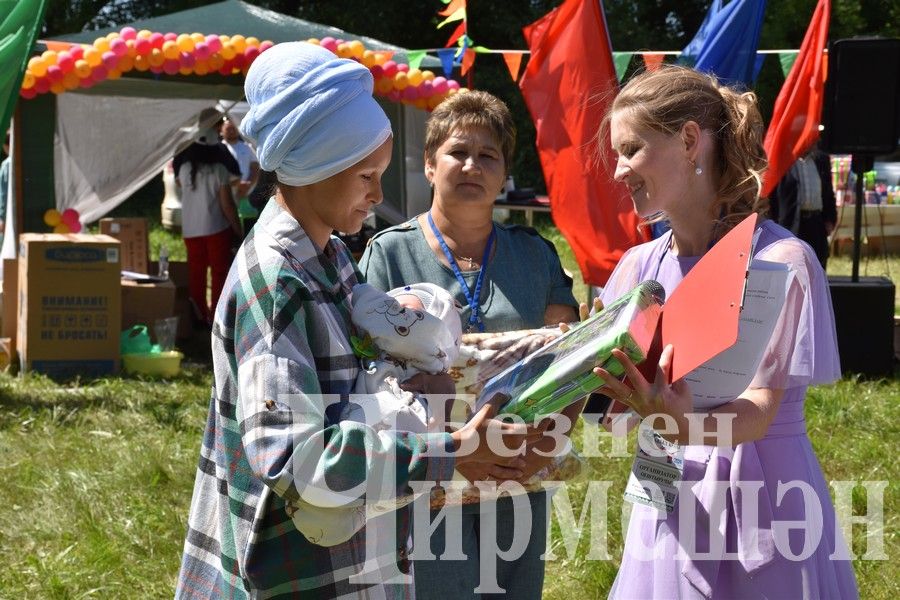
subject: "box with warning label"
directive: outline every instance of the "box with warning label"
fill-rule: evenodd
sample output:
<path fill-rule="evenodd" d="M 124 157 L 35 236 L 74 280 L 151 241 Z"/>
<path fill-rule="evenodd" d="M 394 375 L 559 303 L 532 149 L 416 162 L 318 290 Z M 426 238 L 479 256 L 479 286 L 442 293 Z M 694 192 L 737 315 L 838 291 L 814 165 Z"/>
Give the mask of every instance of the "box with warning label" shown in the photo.
<path fill-rule="evenodd" d="M 119 328 L 121 323 L 120 242 L 107 235 L 26 233 L 20 236 L 19 257 L 17 335 L 17 346 L 21 370 L 32 370 L 59 377 L 106 375 L 117 372 L 119 367 Z"/>

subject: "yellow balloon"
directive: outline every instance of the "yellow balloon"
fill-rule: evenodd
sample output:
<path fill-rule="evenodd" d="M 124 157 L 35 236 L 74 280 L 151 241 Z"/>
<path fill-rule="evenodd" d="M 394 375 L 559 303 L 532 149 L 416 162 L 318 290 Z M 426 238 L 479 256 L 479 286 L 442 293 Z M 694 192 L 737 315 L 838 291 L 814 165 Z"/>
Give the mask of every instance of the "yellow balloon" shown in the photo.
<path fill-rule="evenodd" d="M 375 65 L 375 57 L 374 53 L 370 50 L 365 50 L 362 55 L 361 60 L 362 64 L 368 68 L 370 68 Z"/>
<path fill-rule="evenodd" d="M 258 38 L 250 36 L 252 37 L 246 37 L 246 42 L 247 46 L 250 46 L 257 47 L 260 45 L 260 41 Z"/>
<path fill-rule="evenodd" d="M 42 57 L 36 57 L 38 56 L 30 58 L 28 65 L 28 69 L 37 77 L 43 77 L 46 73 L 48 65 L 44 61 Z"/>
<path fill-rule="evenodd" d="M 423 73 L 418 69 L 410 69 L 407 75 L 408 80 L 410 85 L 417 86 L 422 83 L 423 79 Z"/>
<path fill-rule="evenodd" d="M 84 51 L 83 58 L 88 64 L 89 66 L 94 67 L 100 65 L 102 61 L 102 53 L 95 48 L 89 48 Z"/>
<path fill-rule="evenodd" d="M 176 42 L 168 40 L 163 43 L 162 50 L 163 55 L 167 59 L 173 60 L 178 58 L 180 54 L 180 50 Z"/>
<path fill-rule="evenodd" d="M 236 55 L 236 47 L 230 42 L 228 42 L 223 44 L 222 48 L 219 53 L 225 60 L 229 60 L 233 59 Z"/>
<path fill-rule="evenodd" d="M 40 55 L 43 60 L 48 66 L 56 64 L 58 59 L 58 54 L 54 51 L 48 50 L 44 52 Z"/>
<path fill-rule="evenodd" d="M 110 40 L 105 37 L 100 37 L 95 40 L 93 44 L 94 48 L 101 54 L 105 52 L 110 50 Z"/>
<path fill-rule="evenodd" d="M 238 34 L 231 37 L 231 43 L 237 53 L 243 53 L 246 48 L 247 44 L 246 38 L 242 35 Z"/>
<path fill-rule="evenodd" d="M 151 67 L 161 67 L 164 62 L 166 62 L 166 57 L 159 48 L 155 48 L 150 51 L 148 58 Z"/>
<path fill-rule="evenodd" d="M 397 72 L 394 77 L 394 82 L 393 87 L 398 90 L 402 90 L 409 86 L 409 82 L 408 77 L 406 72 Z"/>
<path fill-rule="evenodd" d="M 195 43 L 191 36 L 187 34 L 180 34 L 177 38 L 175 43 L 180 51 L 186 52 L 190 52 L 194 50 Z M 164 46 L 165 49 L 165 43 Z"/>
<path fill-rule="evenodd" d="M 205 42 L 205 38 L 206 39 L 204 34 L 197 32 L 195 32 L 190 34 L 191 39 L 194 41 L 195 45 L 201 42 Z"/>
<path fill-rule="evenodd" d="M 55 209 L 52 208 L 45 211 L 43 218 L 45 224 L 51 227 L 55 227 L 57 225 L 61 222 L 61 214 Z"/>
<path fill-rule="evenodd" d="M 119 32 L 110 32 L 105 36 L 108 41 L 112 41 L 112 40 L 117 38 L 121 35 L 120 34 Z"/>
<path fill-rule="evenodd" d="M 422 70 L 423 80 L 426 81 L 430 81 L 434 80 L 435 76 L 435 75 L 432 71 L 428 70 L 424 70 L 423 72 Z"/>
<path fill-rule="evenodd" d="M 75 62 L 74 71 L 79 78 L 84 78 L 88 77 L 91 73 L 91 66 L 85 59 L 80 59 Z"/>
<path fill-rule="evenodd" d="M 351 52 L 351 56 L 355 58 L 362 58 L 365 48 L 362 42 L 358 40 L 354 40 L 348 43 Z"/>
<path fill-rule="evenodd" d="M 138 32 L 136 37 L 140 39 L 140 38 L 147 39 L 151 37 L 152 33 L 151 31 L 144 29 Z"/>
<path fill-rule="evenodd" d="M 71 233 L 69 226 L 63 223 L 60 223 L 54 226 L 53 232 L 60 234 L 67 234 Z"/>
<path fill-rule="evenodd" d="M 24 89 L 30 89 L 34 86 L 35 82 L 35 78 L 34 74 L 27 69 L 23 77 L 22 86 L 20 86 Z"/>
<path fill-rule="evenodd" d="M 337 46 L 337 55 L 342 58 L 350 58 L 352 55 L 352 51 L 350 45 L 347 43 L 342 43 Z"/>
<path fill-rule="evenodd" d="M 320 45 L 320 40 L 316 38 L 310 38 L 306 42 L 314 45 Z"/>

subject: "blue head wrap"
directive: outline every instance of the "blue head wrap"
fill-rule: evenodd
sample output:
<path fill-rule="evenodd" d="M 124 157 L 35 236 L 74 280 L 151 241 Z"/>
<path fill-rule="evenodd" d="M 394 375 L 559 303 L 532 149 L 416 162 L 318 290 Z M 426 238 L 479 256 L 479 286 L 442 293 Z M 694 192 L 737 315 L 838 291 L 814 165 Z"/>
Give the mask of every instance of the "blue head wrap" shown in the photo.
<path fill-rule="evenodd" d="M 366 67 L 352 60 L 338 58 L 329 50 L 304 42 L 291 42 L 276 45 L 263 52 L 251 65 L 245 81 L 245 94 L 251 108 L 240 124 L 241 133 L 256 144 L 259 162 L 262 169 L 276 172 L 279 181 L 288 185 L 302 186 L 318 182 L 338 173 L 357 163 L 383 144 L 391 135 L 390 122 L 372 95 L 374 78 Z"/>

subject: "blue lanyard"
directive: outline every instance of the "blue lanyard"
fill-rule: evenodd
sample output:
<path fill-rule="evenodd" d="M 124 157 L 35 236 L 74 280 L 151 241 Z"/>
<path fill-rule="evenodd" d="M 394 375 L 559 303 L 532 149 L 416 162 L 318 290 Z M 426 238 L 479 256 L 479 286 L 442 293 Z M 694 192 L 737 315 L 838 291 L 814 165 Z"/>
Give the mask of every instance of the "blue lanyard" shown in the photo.
<path fill-rule="evenodd" d="M 463 292 L 471 310 L 467 331 L 471 331 L 476 326 L 479 332 L 484 332 L 485 327 L 479 313 L 481 290 L 485 275 L 488 261 L 495 237 L 495 229 L 493 225 L 484 252 L 479 273 L 475 281 L 474 292 L 470 290 L 452 253 L 434 222 L 430 211 L 427 216 L 428 222 Z"/>

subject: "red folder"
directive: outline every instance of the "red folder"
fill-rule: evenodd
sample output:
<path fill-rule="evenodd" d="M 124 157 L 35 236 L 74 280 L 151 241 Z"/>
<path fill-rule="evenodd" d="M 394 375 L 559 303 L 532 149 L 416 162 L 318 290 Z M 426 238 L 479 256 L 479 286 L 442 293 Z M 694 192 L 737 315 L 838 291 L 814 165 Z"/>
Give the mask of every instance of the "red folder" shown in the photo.
<path fill-rule="evenodd" d="M 758 218 L 755 213 L 746 218 L 716 243 L 691 270 L 665 302 L 657 335 L 646 360 L 638 368 L 651 383 L 655 378 L 662 348 L 671 343 L 674 347 L 673 363 L 669 383 L 679 379 L 730 347 L 737 341 L 740 317 L 752 253 L 753 238 Z M 630 409 L 623 404 L 614 401 L 607 410 L 605 418 L 609 419 Z"/>

